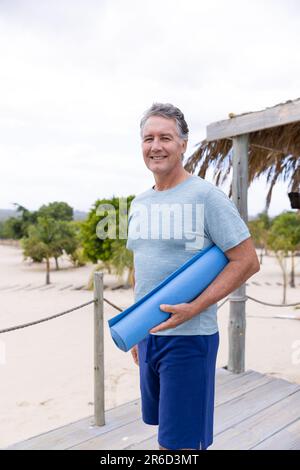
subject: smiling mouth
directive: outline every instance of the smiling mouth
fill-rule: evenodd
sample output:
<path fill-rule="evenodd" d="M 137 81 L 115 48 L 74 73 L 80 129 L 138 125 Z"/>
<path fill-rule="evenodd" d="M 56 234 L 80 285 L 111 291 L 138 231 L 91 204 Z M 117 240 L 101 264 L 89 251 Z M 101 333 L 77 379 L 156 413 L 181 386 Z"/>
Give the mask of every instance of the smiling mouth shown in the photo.
<path fill-rule="evenodd" d="M 168 157 L 166 156 L 150 156 L 150 160 L 151 159 L 155 161 L 159 161 L 164 159 Z"/>

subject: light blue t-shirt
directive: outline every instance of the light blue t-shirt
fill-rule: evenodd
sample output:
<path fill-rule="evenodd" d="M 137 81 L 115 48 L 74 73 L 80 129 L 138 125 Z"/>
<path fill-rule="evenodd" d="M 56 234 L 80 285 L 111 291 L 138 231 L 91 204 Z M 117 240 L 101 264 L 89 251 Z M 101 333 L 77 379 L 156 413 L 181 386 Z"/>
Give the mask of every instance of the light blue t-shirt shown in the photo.
<path fill-rule="evenodd" d="M 224 252 L 235 246 L 251 236 L 247 226 L 240 216 L 236 207 L 223 191 L 200 177 L 193 175 L 171 189 L 157 191 L 152 188 L 135 197 L 130 206 L 128 221 L 128 231 L 127 248 L 134 253 L 135 283 L 134 295 L 136 301 L 145 295 L 184 263 L 195 255 L 198 251 L 215 244 Z M 157 335 L 209 335 L 218 332 L 217 315 L 217 303 L 202 311 L 191 319 L 176 327 L 152 334 Z"/>

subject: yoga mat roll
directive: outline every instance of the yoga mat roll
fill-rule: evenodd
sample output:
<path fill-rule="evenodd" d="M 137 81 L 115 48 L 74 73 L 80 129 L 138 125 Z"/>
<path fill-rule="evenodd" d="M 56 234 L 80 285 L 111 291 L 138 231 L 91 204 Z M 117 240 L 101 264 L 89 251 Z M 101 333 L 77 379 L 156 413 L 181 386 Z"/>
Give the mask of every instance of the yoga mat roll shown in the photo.
<path fill-rule="evenodd" d="M 224 268 L 228 262 L 228 260 L 224 253 L 215 245 L 214 245 L 199 252 L 170 275 L 148 293 L 131 306 L 108 321 L 112 338 L 116 345 L 123 351 L 127 352 L 135 345 L 149 334 L 149 330 L 168 319 L 172 314 L 160 310 L 160 304 L 171 304 L 186 303 L 190 302 L 200 295 L 218 275 Z"/>

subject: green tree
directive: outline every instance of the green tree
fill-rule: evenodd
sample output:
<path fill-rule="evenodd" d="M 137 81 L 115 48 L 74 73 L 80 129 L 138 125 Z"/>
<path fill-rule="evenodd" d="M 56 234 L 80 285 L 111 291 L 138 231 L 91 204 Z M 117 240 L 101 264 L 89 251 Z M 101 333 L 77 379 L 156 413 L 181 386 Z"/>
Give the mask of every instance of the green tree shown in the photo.
<path fill-rule="evenodd" d="M 85 254 L 90 261 L 97 263 L 99 259 L 103 262 L 107 262 L 111 260 L 112 254 L 112 244 L 114 240 L 119 238 L 119 199 L 115 197 L 108 199 L 97 200 L 88 214 L 87 219 L 81 224 L 81 239 Z M 100 239 L 97 234 L 97 227 L 100 221 L 108 216 L 108 211 L 106 211 L 101 215 L 97 215 L 97 208 L 100 206 L 109 205 L 115 209 L 115 224 L 113 220 L 113 216 L 110 218 L 111 226 L 113 225 L 115 229 L 115 238 L 109 236 L 104 239 Z M 128 212 L 132 200 L 135 196 L 129 196 L 127 199 L 127 210 Z"/>
<path fill-rule="evenodd" d="M 23 225 L 21 218 L 17 217 L 10 217 L 3 222 L 2 230 L 2 234 L 1 238 L 8 239 L 18 240 L 22 238 L 24 236 Z"/>
<path fill-rule="evenodd" d="M 65 202 L 60 202 L 56 201 L 50 203 L 46 205 L 42 205 L 37 212 L 37 217 L 44 217 L 51 218 L 58 221 L 63 221 L 67 222 L 73 220 L 73 208 Z M 59 245 L 57 248 L 57 252 L 54 256 L 56 268 L 56 270 L 59 270 L 59 265 L 58 261 L 59 257 L 63 254 L 63 249 L 70 255 L 76 251 L 77 245 L 74 248 L 75 241 L 75 237 L 72 229 L 66 225 L 65 226 L 61 225 L 62 237 L 64 237 L 63 232 L 67 232 L 65 233 L 64 249 Z M 67 237 L 70 235 L 70 238 Z"/>
<path fill-rule="evenodd" d="M 13 217 L 10 225 L 14 238 L 19 239 L 27 235 L 29 226 L 37 222 L 37 211 L 31 211 L 26 208 L 18 203 L 14 203 L 18 216 L 19 217 Z"/>
<path fill-rule="evenodd" d="M 300 213 L 297 213 L 289 211 L 281 214 L 274 219 L 273 224 L 278 234 L 283 236 L 286 238 L 288 250 L 291 256 L 290 286 L 290 287 L 295 288 L 295 255 L 296 251 L 300 248 Z"/>
<path fill-rule="evenodd" d="M 126 247 L 126 241 L 119 238 L 119 228 L 120 222 L 125 220 L 124 216 L 120 218 L 120 212 L 119 201 L 122 200 L 127 208 L 127 214 L 134 196 L 132 195 L 126 198 L 116 198 L 97 200 L 90 211 L 86 220 L 82 222 L 81 229 L 81 240 L 85 256 L 91 261 L 96 264 L 100 261 L 102 266 L 108 269 L 109 273 L 113 268 L 120 277 L 127 268 L 129 271 L 133 269 L 130 265 L 130 254 Z M 99 238 L 97 234 L 97 229 L 98 225 L 104 218 L 110 224 L 111 234 L 107 231 L 108 237 L 104 239 Z M 97 208 L 106 204 L 114 209 L 111 213 L 109 210 L 105 211 L 100 215 L 97 215 Z"/>
<path fill-rule="evenodd" d="M 3 222 L 0 237 L 14 239 L 18 240 L 28 235 L 28 228 L 36 223 L 39 216 L 53 218 L 54 220 L 71 221 L 73 220 L 73 208 L 64 202 L 53 202 L 46 205 L 42 205 L 38 211 L 30 211 L 26 208 L 18 203 L 13 203 L 16 208 L 17 216 L 15 217 L 11 217 Z"/>
<path fill-rule="evenodd" d="M 127 278 L 125 282 L 125 286 L 124 287 L 128 288 L 133 286 L 133 256 L 131 251 L 126 249 L 126 240 L 122 240 L 114 240 L 112 244 L 112 248 L 113 252 L 111 262 L 114 268 L 117 275 L 121 278 L 125 270 L 127 270 Z"/>
<path fill-rule="evenodd" d="M 300 223 L 299 214 L 291 212 L 285 212 L 274 218 L 272 224 L 268 237 L 268 245 L 274 252 L 282 271 L 283 279 L 283 297 L 282 304 L 286 303 L 287 273 L 287 259 L 290 252 L 291 254 L 291 261 L 292 263 L 290 285 L 295 288 L 294 276 L 295 277 L 294 261 L 295 253 L 300 245 Z"/>
<path fill-rule="evenodd" d="M 82 221 L 70 221 L 72 222 L 67 222 L 68 230 L 70 234 L 66 233 L 67 239 L 65 244 L 64 242 L 63 249 L 67 255 L 68 254 L 70 259 L 74 266 L 80 267 L 85 265 L 87 260 L 86 256 L 84 255 L 83 248 L 81 245 L 81 229 Z"/>
<path fill-rule="evenodd" d="M 5 228 L 4 221 L 1 220 L 0 223 L 0 239 L 2 239 L 6 238 L 5 235 Z"/>
<path fill-rule="evenodd" d="M 72 221 L 73 219 L 73 208 L 70 206 L 65 202 L 59 202 L 55 201 L 46 205 L 42 205 L 39 209 L 37 213 L 37 216 L 48 217 L 50 217 L 56 220 L 68 221 Z"/>
<path fill-rule="evenodd" d="M 72 261 L 72 256 L 75 257 L 75 253 L 78 248 L 80 243 L 77 232 L 76 227 L 73 223 L 61 220 L 56 220 L 57 224 L 56 224 L 59 232 L 59 236 L 54 240 L 52 244 L 53 248 L 53 256 L 55 260 L 56 270 L 60 269 L 59 268 L 58 259 L 62 256 L 64 252 L 69 255 Z"/>
<path fill-rule="evenodd" d="M 257 218 L 248 222 L 248 226 L 252 237 L 256 246 L 261 249 L 260 256 L 260 265 L 263 261 L 263 251 L 266 255 L 268 234 L 271 225 L 271 221 L 267 213 L 264 212 L 259 214 Z"/>
<path fill-rule="evenodd" d="M 31 225 L 28 229 L 28 236 L 23 238 L 22 241 L 23 251 L 25 259 L 29 257 L 36 261 L 46 261 L 46 284 L 50 284 L 50 258 L 60 256 L 64 250 L 68 253 L 72 252 L 78 247 L 78 242 L 74 228 L 68 222 L 54 219 L 50 217 L 45 217 L 39 216 L 35 225 Z"/>
<path fill-rule="evenodd" d="M 17 203 L 15 203 L 17 215 L 7 219 L 2 223 L 1 238 L 18 240 L 27 235 L 27 230 L 29 226 L 36 221 L 36 212 L 31 212 L 23 206 Z"/>

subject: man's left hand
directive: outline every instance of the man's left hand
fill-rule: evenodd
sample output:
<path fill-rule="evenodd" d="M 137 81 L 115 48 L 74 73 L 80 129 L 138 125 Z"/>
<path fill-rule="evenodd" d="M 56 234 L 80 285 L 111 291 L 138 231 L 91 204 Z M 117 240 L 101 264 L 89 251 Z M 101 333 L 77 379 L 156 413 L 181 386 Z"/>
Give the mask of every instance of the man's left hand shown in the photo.
<path fill-rule="evenodd" d="M 153 328 L 148 333 L 154 333 L 168 329 L 173 328 L 185 322 L 195 316 L 195 312 L 191 304 L 187 303 L 182 303 L 174 305 L 160 304 L 160 309 L 165 312 L 171 313 L 172 314 L 170 318 L 164 322 Z"/>

